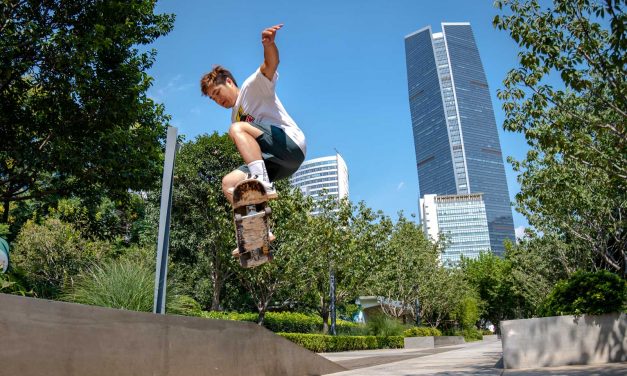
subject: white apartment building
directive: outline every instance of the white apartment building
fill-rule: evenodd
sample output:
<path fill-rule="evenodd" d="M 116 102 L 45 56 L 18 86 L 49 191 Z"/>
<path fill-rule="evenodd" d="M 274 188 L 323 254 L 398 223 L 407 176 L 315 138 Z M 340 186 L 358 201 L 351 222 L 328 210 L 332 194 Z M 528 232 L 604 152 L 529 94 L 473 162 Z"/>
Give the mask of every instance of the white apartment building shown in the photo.
<path fill-rule="evenodd" d="M 323 198 L 322 193 L 326 190 L 327 195 L 335 196 L 339 199 L 349 196 L 349 179 L 347 166 L 344 160 L 338 152 L 335 155 L 322 157 L 304 161 L 300 167 L 290 179 L 291 184 L 295 187 L 299 187 L 304 194 L 313 197 L 316 201 Z"/>

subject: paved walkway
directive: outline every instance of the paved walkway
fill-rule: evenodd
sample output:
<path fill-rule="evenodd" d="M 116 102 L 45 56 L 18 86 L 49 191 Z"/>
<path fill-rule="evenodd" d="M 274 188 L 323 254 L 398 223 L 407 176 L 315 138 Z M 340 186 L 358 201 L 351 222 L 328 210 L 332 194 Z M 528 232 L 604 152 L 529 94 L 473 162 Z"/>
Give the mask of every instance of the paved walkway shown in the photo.
<path fill-rule="evenodd" d="M 538 376 L 542 375 L 559 376 L 627 376 L 627 363 L 623 363 L 591 366 L 574 366 L 538 369 L 534 370 L 503 370 L 501 359 L 502 353 L 501 342 L 497 340 L 487 340 L 455 346 L 450 346 L 424 350 L 408 349 L 376 350 L 333 353 L 322 353 L 321 355 L 349 369 L 349 371 L 332 374 L 336 376 L 369 376 L 373 375 L 400 376 L 426 375 L 443 376 L 469 376 L 473 375 L 484 376 Z"/>

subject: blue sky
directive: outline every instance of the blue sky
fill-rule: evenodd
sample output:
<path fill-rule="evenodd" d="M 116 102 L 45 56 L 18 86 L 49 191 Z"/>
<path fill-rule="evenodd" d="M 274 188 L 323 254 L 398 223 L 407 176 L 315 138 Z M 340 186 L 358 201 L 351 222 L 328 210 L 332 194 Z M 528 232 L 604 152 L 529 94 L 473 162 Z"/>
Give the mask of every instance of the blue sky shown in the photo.
<path fill-rule="evenodd" d="M 174 30 L 153 44 L 158 53 L 156 62 L 150 72 L 155 81 L 148 95 L 164 104 L 172 122 L 188 140 L 205 133 L 226 132 L 230 121 L 230 111 L 219 107 L 200 95 L 199 78 L 216 64 L 228 67 L 240 83 L 261 64 L 263 57 L 260 34 L 265 27 L 284 23 L 276 38 L 281 60 L 277 92 L 286 109 L 307 135 L 308 159 L 333 154 L 336 148 L 347 162 L 350 178 L 350 198 L 355 202 L 363 200 L 373 209 L 380 209 L 395 218 L 398 211 L 418 214 L 418 184 L 407 92 L 404 36 L 430 24 L 434 32 L 440 31 L 440 22 L 471 22 L 490 87 L 503 154 L 522 160 L 527 150 L 523 135 L 502 131 L 504 115 L 496 95 L 508 70 L 516 67 L 518 47 L 507 33 L 493 29 L 492 20 L 497 11 L 490 0 L 477 1 L 443 0 L 437 2 L 410 0 L 374 1 L 368 0 L 326 1 L 186 1 L 159 1 L 157 11 L 177 14 Z M 510 165 L 505 163 L 511 201 L 520 189 Z M 514 211 L 515 227 L 527 226 L 526 218 Z"/>

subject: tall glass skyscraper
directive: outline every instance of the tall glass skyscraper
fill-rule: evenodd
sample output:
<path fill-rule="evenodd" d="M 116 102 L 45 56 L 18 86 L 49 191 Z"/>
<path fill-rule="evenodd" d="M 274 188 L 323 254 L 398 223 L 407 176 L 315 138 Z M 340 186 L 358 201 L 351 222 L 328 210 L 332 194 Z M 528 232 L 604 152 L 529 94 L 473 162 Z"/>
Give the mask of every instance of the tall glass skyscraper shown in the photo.
<path fill-rule="evenodd" d="M 482 193 L 485 204 L 491 248 L 494 253 L 501 255 L 504 250 L 503 241 L 507 238 L 515 240 L 513 220 L 499 139 L 486 78 L 470 24 L 466 23 L 442 23 L 442 32 L 432 33 L 430 25 L 405 37 L 405 43 L 410 109 L 412 121 L 420 194 L 454 195 Z"/>

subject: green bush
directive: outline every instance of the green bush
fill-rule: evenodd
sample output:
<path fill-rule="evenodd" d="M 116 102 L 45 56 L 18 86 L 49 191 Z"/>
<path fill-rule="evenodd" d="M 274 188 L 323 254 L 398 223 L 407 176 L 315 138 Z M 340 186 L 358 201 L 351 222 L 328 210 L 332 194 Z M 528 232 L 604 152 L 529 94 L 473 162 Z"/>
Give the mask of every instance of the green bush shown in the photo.
<path fill-rule="evenodd" d="M 137 311 L 149 312 L 153 311 L 154 300 L 155 272 L 153 267 L 147 263 L 126 259 L 116 260 L 100 265 L 95 265 L 77 277 L 73 287 L 67 289 L 62 296 L 62 300 L 83 304 Z M 196 316 L 201 314 L 200 305 L 190 297 L 177 295 L 175 288 L 170 282 L 167 287 L 166 313 Z"/>
<path fill-rule="evenodd" d="M 369 335 L 376 336 L 381 336 L 385 337 L 390 336 L 401 336 L 405 328 L 406 327 L 397 320 L 389 317 L 385 315 L 380 314 L 378 315 L 373 315 L 369 317 L 366 323 L 367 330 Z"/>
<path fill-rule="evenodd" d="M 406 337 L 413 337 L 434 336 L 440 336 L 442 335 L 441 331 L 436 328 L 428 327 L 413 327 L 409 329 L 408 329 L 403 332 L 403 336 Z"/>
<path fill-rule="evenodd" d="M 483 335 L 481 331 L 475 328 L 468 328 L 460 330 L 448 330 L 444 332 L 444 335 L 451 336 L 463 336 L 466 342 L 478 341 L 483 339 Z"/>
<path fill-rule="evenodd" d="M 493 335 L 496 334 L 488 329 L 482 329 L 481 331 L 482 335 Z"/>
<path fill-rule="evenodd" d="M 322 319 L 318 316 L 308 315 L 300 313 L 286 312 L 267 312 L 264 318 L 263 326 L 274 332 L 305 333 L 315 333 L 322 330 Z M 252 313 L 220 312 L 212 311 L 210 312 L 203 312 L 202 316 L 207 318 L 228 320 L 247 321 L 256 323 L 258 319 L 258 313 Z M 358 324 L 340 320 L 336 320 L 336 328 L 339 333 L 349 333 L 358 329 Z"/>
<path fill-rule="evenodd" d="M 589 272 L 579 271 L 573 274 L 569 279 L 558 282 L 543 304 L 540 313 L 544 316 L 575 315 L 587 314 L 598 315 L 607 313 L 620 312 L 625 309 L 627 302 L 627 282 L 611 272 L 603 270 L 596 272 Z"/>
<path fill-rule="evenodd" d="M 23 227 L 16 240 L 12 255 L 12 261 L 15 267 L 23 270 L 27 281 L 38 296 L 45 298 L 54 298 L 65 288 L 72 284 L 73 280 L 82 270 L 103 258 L 111 251 L 111 247 L 102 242 L 92 242 L 83 238 L 81 232 L 69 224 L 56 219 L 49 218 L 41 225 L 29 220 Z"/>
<path fill-rule="evenodd" d="M 474 328 L 466 328 L 461 331 L 461 334 L 464 338 L 466 342 L 478 341 L 483 340 L 483 334 L 478 329 Z"/>
<path fill-rule="evenodd" d="M 383 337 L 373 336 L 334 336 L 315 334 L 283 333 L 277 333 L 289 340 L 314 352 L 330 352 L 373 349 L 390 348 L 403 348 L 404 341 L 402 336 Z"/>

